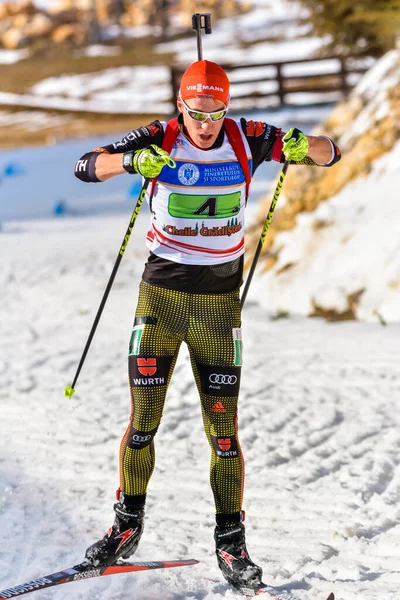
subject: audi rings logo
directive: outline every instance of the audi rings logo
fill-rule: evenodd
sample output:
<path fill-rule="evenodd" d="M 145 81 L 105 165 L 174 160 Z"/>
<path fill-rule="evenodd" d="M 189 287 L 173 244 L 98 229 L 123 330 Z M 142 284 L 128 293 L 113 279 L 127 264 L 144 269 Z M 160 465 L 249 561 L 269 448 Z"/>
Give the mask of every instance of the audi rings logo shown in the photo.
<path fill-rule="evenodd" d="M 152 436 L 150 435 L 142 435 L 134 434 L 132 437 L 133 442 L 138 443 L 142 443 L 146 442 L 150 440 Z"/>
<path fill-rule="evenodd" d="M 214 373 L 209 376 L 209 379 L 210 383 L 217 384 L 233 385 L 237 383 L 237 377 L 236 375 L 232 375 L 216 374 Z"/>

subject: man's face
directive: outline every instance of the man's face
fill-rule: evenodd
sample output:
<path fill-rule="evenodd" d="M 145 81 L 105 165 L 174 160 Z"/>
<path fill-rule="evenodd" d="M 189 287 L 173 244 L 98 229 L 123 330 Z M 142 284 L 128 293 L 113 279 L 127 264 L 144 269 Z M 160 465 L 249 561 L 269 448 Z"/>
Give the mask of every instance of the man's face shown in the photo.
<path fill-rule="evenodd" d="M 224 118 L 214 122 L 209 118 L 203 122 L 197 121 L 190 117 L 186 110 L 182 100 L 178 99 L 177 103 L 178 109 L 182 114 L 185 128 L 187 133 L 196 146 L 203 149 L 207 149 L 211 147 L 216 140 L 224 122 Z M 192 110 L 202 112 L 212 112 L 220 110 L 225 110 L 225 105 L 220 101 L 213 98 L 205 97 L 199 97 L 197 98 L 191 98 L 185 101 L 186 106 Z"/>

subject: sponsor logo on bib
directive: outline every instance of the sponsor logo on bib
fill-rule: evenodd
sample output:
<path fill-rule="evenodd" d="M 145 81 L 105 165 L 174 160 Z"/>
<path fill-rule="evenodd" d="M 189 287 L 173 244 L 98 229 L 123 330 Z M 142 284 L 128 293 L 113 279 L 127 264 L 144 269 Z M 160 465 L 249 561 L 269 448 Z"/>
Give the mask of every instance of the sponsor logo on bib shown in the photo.
<path fill-rule="evenodd" d="M 180 182 L 184 185 L 194 185 L 198 180 L 200 176 L 200 172 L 198 168 L 195 164 L 191 163 L 184 163 L 179 169 L 178 174 L 178 178 Z"/>

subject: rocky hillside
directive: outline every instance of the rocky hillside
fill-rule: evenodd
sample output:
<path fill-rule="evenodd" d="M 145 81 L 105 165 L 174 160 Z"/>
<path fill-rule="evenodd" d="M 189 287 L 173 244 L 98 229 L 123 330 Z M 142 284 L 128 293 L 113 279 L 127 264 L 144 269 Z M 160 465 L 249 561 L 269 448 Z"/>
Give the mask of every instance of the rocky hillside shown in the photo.
<path fill-rule="evenodd" d="M 346 102 L 340 103 L 315 133 L 324 133 L 332 137 L 342 149 L 342 160 L 331 169 L 311 167 L 290 167 L 276 212 L 261 255 L 259 269 L 266 273 L 262 283 L 267 305 L 276 312 L 298 312 L 310 315 L 323 315 L 331 319 L 376 318 L 387 320 L 400 320 L 400 312 L 396 315 L 392 308 L 385 315 L 382 310 L 380 292 L 376 298 L 365 303 L 372 285 L 382 286 L 399 297 L 400 279 L 400 264 L 393 265 L 393 261 L 398 254 L 398 238 L 400 211 L 398 187 L 399 167 L 398 141 L 400 137 L 400 50 L 393 50 L 386 55 L 363 77 Z M 271 200 L 272 193 L 265 198 L 257 223 L 249 234 L 250 247 L 254 250 Z M 349 262 L 353 261 L 357 257 L 357 266 L 349 281 L 348 274 Z M 324 255 L 324 268 L 317 270 L 317 260 Z M 357 235 L 361 237 L 355 246 L 348 241 Z M 387 265 L 391 262 L 390 274 L 385 275 Z M 347 222 L 350 230 L 345 234 L 343 226 Z M 379 252 L 386 245 L 386 253 Z M 376 256 L 371 260 L 372 248 Z M 363 222 L 357 217 L 363 213 Z"/>

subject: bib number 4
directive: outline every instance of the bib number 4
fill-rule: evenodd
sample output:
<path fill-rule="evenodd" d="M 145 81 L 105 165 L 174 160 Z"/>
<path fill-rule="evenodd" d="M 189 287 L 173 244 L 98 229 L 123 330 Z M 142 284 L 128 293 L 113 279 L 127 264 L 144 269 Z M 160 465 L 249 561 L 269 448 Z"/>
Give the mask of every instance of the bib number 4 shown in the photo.
<path fill-rule="evenodd" d="M 174 217 L 183 218 L 205 218 L 203 219 L 211 218 L 215 219 L 222 218 L 228 218 L 238 214 L 240 210 L 240 204 L 241 192 L 233 193 L 210 197 L 203 195 L 193 195 L 171 194 L 169 198 L 169 214 Z"/>

